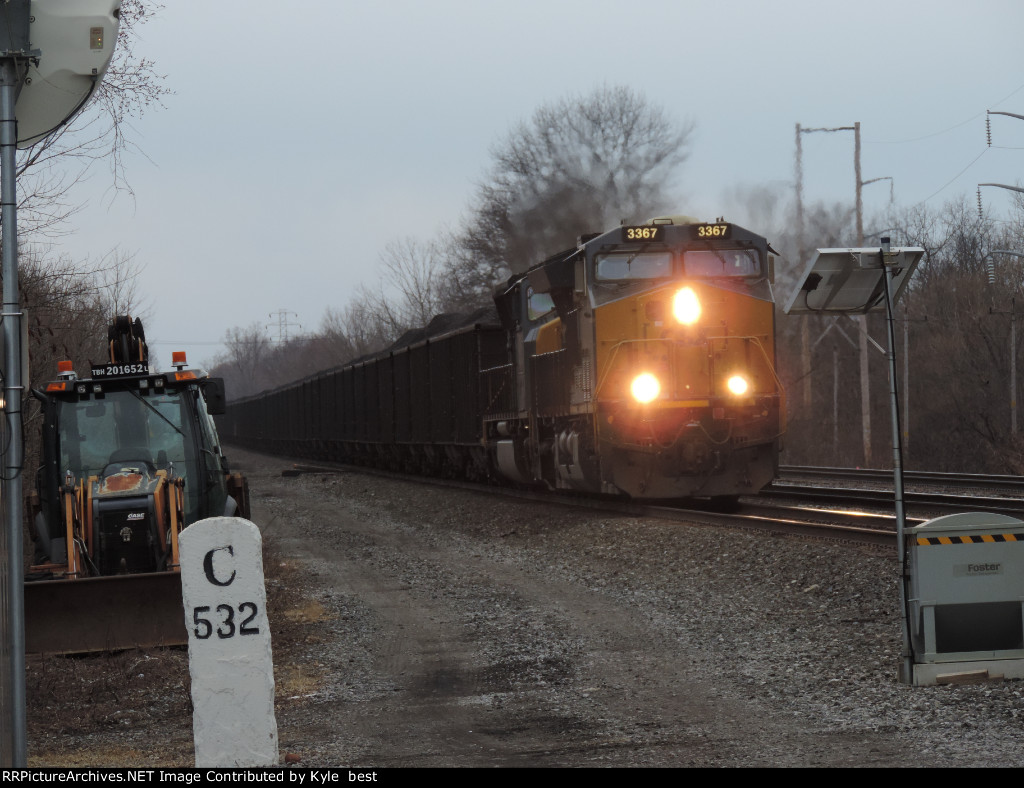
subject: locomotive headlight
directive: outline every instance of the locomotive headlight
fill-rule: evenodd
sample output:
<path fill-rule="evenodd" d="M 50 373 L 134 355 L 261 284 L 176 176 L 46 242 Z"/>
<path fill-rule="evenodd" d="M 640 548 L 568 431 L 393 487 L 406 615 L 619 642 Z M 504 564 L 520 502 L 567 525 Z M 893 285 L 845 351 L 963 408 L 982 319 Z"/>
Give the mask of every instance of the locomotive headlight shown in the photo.
<path fill-rule="evenodd" d="M 732 375 L 727 381 L 726 385 L 730 392 L 736 396 L 740 396 L 747 393 L 749 386 L 747 381 L 742 375 Z"/>
<path fill-rule="evenodd" d="M 647 404 L 657 398 L 660 392 L 660 384 L 657 378 L 653 375 L 649 373 L 642 373 L 633 379 L 630 389 L 633 397 L 642 404 Z"/>
<path fill-rule="evenodd" d="M 688 287 L 684 287 L 677 292 L 673 299 L 673 314 L 679 322 L 685 325 L 692 325 L 699 319 L 701 312 L 701 308 L 699 300 L 692 288 Z"/>

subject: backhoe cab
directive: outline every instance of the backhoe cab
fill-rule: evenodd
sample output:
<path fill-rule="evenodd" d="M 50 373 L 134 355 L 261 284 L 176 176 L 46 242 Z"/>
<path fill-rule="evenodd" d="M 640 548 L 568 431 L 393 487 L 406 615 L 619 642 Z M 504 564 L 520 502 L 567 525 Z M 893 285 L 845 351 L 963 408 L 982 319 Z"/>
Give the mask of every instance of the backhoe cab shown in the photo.
<path fill-rule="evenodd" d="M 109 362 L 92 366 L 89 378 L 78 378 L 68 361 L 60 364 L 59 378 L 33 394 L 43 403 L 42 465 L 27 506 L 37 553 L 25 586 L 27 651 L 70 653 L 186 642 L 178 560 L 178 536 L 182 528 L 208 516 L 249 516 L 247 484 L 242 474 L 230 473 L 211 417 L 224 409 L 223 381 L 186 366 L 184 354 L 175 353 L 172 373 L 151 373 L 141 321 L 119 316 L 108 332 Z"/>

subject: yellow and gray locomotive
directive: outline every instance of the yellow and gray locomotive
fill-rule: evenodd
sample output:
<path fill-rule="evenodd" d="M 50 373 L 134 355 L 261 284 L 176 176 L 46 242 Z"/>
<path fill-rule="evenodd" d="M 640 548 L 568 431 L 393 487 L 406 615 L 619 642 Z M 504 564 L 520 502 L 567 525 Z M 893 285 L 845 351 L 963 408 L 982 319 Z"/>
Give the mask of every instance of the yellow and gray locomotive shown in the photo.
<path fill-rule="evenodd" d="M 220 430 L 224 440 L 285 455 L 361 463 L 406 470 L 651 499 L 691 497 L 725 498 L 758 491 L 775 477 L 783 430 L 784 395 L 775 372 L 774 308 L 771 289 L 773 256 L 766 239 L 734 224 L 669 217 L 579 238 L 578 244 L 509 279 L 494 297 L 498 320 L 489 309 L 466 316 L 444 314 L 378 354 L 229 405 Z"/>
<path fill-rule="evenodd" d="M 757 492 L 775 476 L 783 429 L 784 395 L 775 371 L 774 311 L 771 287 L 773 257 L 765 239 L 734 224 L 674 217 L 581 238 L 577 247 L 552 257 L 512 281 L 495 299 L 505 329 L 514 335 L 514 411 L 484 414 L 487 443 L 493 445 L 496 466 L 503 476 L 518 481 L 542 480 L 554 488 L 625 494 L 638 498 L 721 497 Z"/>

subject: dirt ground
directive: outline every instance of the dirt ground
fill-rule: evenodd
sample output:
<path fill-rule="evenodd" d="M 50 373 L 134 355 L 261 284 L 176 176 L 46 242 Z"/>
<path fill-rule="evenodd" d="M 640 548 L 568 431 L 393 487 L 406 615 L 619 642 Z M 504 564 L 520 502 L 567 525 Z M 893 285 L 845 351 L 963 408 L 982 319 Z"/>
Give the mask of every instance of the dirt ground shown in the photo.
<path fill-rule="evenodd" d="M 624 517 L 350 473 L 287 474 L 291 463 L 235 450 L 229 455 L 249 477 L 254 520 L 263 532 L 281 760 L 301 766 L 395 767 L 756 766 L 977 765 L 1019 763 L 1020 684 L 916 692 L 895 683 L 898 632 L 885 582 L 893 560 L 874 552 Z M 28 675 L 30 766 L 192 766 L 193 751 L 187 653 L 181 648 L 80 658 L 30 658 Z M 959 753 L 950 740 L 964 735 L 964 725 L 986 741 Z"/>

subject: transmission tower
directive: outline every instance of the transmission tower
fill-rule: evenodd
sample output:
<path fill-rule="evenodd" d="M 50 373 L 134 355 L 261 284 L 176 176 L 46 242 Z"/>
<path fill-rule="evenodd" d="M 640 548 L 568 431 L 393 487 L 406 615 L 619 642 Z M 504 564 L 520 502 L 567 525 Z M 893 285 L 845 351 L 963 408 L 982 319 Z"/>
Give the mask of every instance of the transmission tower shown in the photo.
<path fill-rule="evenodd" d="M 289 328 L 292 327 L 302 328 L 301 324 L 289 322 L 289 317 L 299 317 L 296 313 L 282 309 L 268 314 L 268 317 L 277 317 L 277 322 L 265 324 L 267 329 L 277 328 L 277 337 L 275 341 L 279 343 L 286 343 L 289 339 Z"/>

